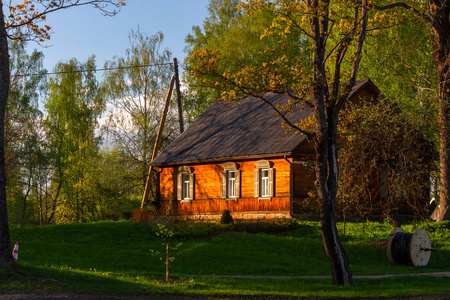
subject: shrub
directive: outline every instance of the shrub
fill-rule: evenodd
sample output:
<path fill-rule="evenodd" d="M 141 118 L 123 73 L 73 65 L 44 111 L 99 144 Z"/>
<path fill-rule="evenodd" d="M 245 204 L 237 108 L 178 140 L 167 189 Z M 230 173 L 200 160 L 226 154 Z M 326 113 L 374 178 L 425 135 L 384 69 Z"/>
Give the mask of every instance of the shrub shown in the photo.
<path fill-rule="evenodd" d="M 154 220 L 156 216 L 156 214 L 155 210 L 151 209 L 142 209 L 138 208 L 140 209 L 135 209 L 131 212 L 132 214 L 132 220 L 136 222 L 150 222 Z"/>
<path fill-rule="evenodd" d="M 222 224 L 229 224 L 234 223 L 234 221 L 231 215 L 229 210 L 224 210 L 222 214 L 222 216 L 220 222 Z"/>

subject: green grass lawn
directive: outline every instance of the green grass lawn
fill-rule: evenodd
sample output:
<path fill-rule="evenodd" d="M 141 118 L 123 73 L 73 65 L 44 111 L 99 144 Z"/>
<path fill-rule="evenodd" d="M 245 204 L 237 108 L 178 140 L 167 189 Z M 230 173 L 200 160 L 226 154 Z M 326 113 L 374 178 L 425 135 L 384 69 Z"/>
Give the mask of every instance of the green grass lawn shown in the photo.
<path fill-rule="evenodd" d="M 221 233 L 214 234 L 210 223 L 182 224 L 182 228 L 188 226 L 205 233 L 195 238 L 178 238 L 183 244 L 174 254 L 175 260 L 171 266 L 171 278 L 178 281 L 172 284 L 163 284 L 155 279 L 164 279 L 164 266 L 159 258 L 151 255 L 150 249 L 163 251 L 161 241 L 153 235 L 151 227 L 146 223 L 126 222 L 107 222 L 84 224 L 56 225 L 11 229 L 11 243 L 19 242 L 19 263 L 16 270 L 0 270 L 0 289 L 46 289 L 125 294 L 180 293 L 239 295 L 272 295 L 300 297 L 361 297 L 382 296 L 386 297 L 437 294 L 450 294 L 450 278 L 421 276 L 415 277 L 399 277 L 383 279 L 356 279 L 354 286 L 342 287 L 333 285 L 330 278 L 318 279 L 302 278 L 251 279 L 221 278 L 213 275 L 249 275 L 301 276 L 330 275 L 330 266 L 322 245 L 320 226 L 317 222 L 301 222 L 297 229 L 278 233 L 249 233 L 232 231 L 232 227 L 218 227 Z M 346 222 L 345 227 L 345 247 L 348 254 L 353 275 L 450 271 L 450 222 L 440 224 L 428 223 L 403 225 L 403 229 L 412 233 L 418 226 L 424 226 L 430 234 L 434 249 L 428 266 L 419 268 L 408 266 L 390 266 L 384 248 L 372 246 L 374 242 L 386 239 L 392 228 L 389 224 L 375 222 L 357 223 Z M 344 224 L 339 222 L 339 229 L 343 240 Z M 198 277 L 194 275 L 212 275 L 211 277 Z"/>

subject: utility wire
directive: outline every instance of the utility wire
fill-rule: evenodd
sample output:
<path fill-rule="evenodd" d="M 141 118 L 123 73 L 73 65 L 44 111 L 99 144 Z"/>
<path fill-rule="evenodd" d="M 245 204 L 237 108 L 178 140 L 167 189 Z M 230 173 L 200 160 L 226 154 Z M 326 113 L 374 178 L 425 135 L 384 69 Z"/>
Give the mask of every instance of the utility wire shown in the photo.
<path fill-rule="evenodd" d="M 37 74 L 16 74 L 11 77 L 18 77 L 37 76 L 48 76 L 62 74 L 78 73 L 89 72 L 95 72 L 106 71 L 124 69 L 140 68 L 151 67 L 160 66 L 171 65 L 173 69 L 173 63 L 163 63 L 161 64 L 149 64 L 130 66 L 116 67 L 112 68 L 90 69 L 85 69 L 68 71 L 56 72 Z"/>

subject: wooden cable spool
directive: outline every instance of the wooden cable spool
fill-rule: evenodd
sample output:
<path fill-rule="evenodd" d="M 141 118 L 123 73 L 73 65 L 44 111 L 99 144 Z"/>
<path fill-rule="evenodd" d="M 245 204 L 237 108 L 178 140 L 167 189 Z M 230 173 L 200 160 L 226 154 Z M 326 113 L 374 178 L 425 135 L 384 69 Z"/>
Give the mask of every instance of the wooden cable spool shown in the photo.
<path fill-rule="evenodd" d="M 397 264 L 411 264 L 414 266 L 427 266 L 431 253 L 431 239 L 427 232 L 421 228 L 415 231 L 413 234 L 407 233 L 400 227 L 396 227 L 389 235 L 387 247 L 387 255 L 390 263 L 394 265 Z"/>

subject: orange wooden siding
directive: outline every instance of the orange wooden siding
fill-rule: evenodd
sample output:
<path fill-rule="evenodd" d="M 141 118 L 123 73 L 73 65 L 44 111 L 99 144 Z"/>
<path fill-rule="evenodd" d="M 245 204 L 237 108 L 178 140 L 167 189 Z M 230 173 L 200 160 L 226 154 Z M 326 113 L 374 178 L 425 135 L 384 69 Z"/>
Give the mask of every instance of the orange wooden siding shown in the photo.
<path fill-rule="evenodd" d="M 270 200 L 262 200 L 260 201 L 256 198 L 239 198 L 237 201 L 231 200 L 216 199 L 212 200 L 194 200 L 190 202 L 173 201 L 171 204 L 170 201 L 163 201 L 161 204 L 161 211 L 166 212 L 168 205 L 172 205 L 172 212 L 176 215 L 186 215 L 221 214 L 224 210 L 228 210 L 231 212 L 249 213 L 266 212 L 289 212 L 289 197 L 278 198 L 280 197 L 274 197 Z"/>
<path fill-rule="evenodd" d="M 195 175 L 195 193 L 193 202 L 182 202 L 176 200 L 176 192 L 178 167 L 172 167 L 160 168 L 160 191 L 162 208 L 166 207 L 168 202 L 172 200 L 173 209 L 181 213 L 201 214 L 210 213 L 220 213 L 225 209 L 235 212 L 270 211 L 289 211 L 290 201 L 290 165 L 286 160 L 282 159 L 267 160 L 272 163 L 275 171 L 274 190 L 274 196 L 269 200 L 262 200 L 254 197 L 254 173 L 256 160 L 240 162 L 236 162 L 241 173 L 241 197 L 236 200 L 227 200 L 222 198 L 222 179 L 223 163 L 207 164 L 189 166 Z"/>

